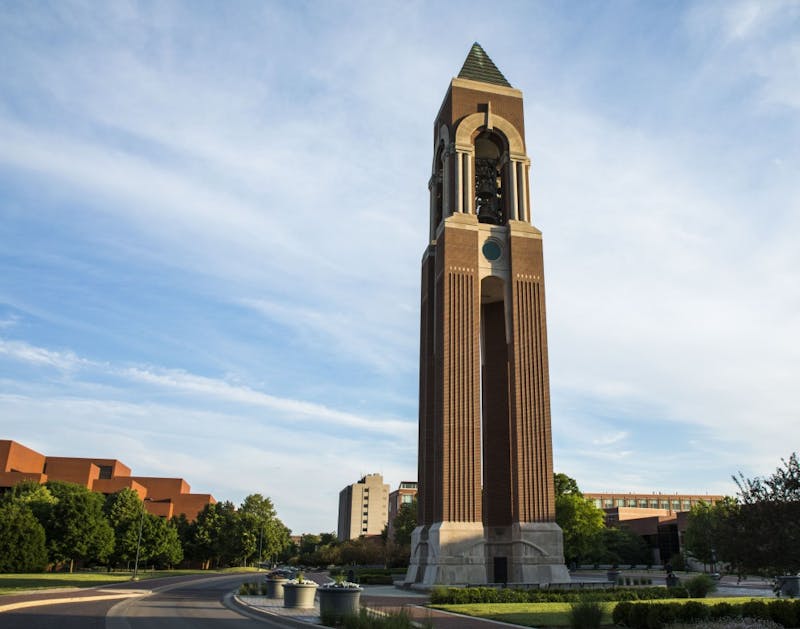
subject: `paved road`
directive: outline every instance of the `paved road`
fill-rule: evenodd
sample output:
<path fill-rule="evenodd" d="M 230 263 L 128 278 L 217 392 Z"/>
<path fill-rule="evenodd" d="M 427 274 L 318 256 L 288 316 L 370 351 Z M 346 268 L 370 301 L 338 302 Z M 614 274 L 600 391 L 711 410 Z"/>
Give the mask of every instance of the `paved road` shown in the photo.
<path fill-rule="evenodd" d="M 227 608 L 222 601 L 223 597 L 253 575 L 238 575 L 229 576 L 178 578 L 174 580 L 161 580 L 157 583 L 145 581 L 138 583 L 72 592 L 70 598 L 80 597 L 88 600 L 77 602 L 44 604 L 44 600 L 52 600 L 56 595 L 14 596 L 17 602 L 37 601 L 37 605 L 0 613 L 0 629 L 241 629 L 267 629 L 281 625 L 251 618 Z M 144 597 L 119 598 L 133 589 L 149 590 L 154 593 Z M 119 595 L 114 599 L 93 600 L 96 596 Z"/>

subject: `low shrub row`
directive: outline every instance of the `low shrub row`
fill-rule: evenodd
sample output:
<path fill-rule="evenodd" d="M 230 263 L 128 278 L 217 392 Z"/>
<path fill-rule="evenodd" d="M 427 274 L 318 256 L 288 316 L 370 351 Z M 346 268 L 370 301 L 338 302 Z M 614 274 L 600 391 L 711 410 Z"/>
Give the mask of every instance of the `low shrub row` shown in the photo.
<path fill-rule="evenodd" d="M 728 618 L 746 618 L 772 621 L 786 628 L 800 628 L 800 599 L 757 600 L 753 599 L 737 603 L 722 602 L 711 605 L 692 600 L 684 603 L 670 602 L 641 602 L 623 601 L 618 603 L 613 611 L 612 617 L 615 624 L 625 626 L 631 629 L 661 629 L 665 626 L 676 623 L 691 623 Z"/>
<path fill-rule="evenodd" d="M 345 566 L 331 569 L 328 574 L 333 578 L 340 574 L 347 579 L 362 584 L 370 584 L 389 585 L 393 584 L 395 580 L 400 579 L 405 575 L 405 571 L 401 571 L 376 567 L 360 568 L 349 568 Z"/>
<path fill-rule="evenodd" d="M 469 587 L 465 588 L 435 588 L 431 594 L 431 603 L 436 604 L 512 603 L 520 603 L 561 602 L 570 603 L 584 601 L 631 601 L 689 597 L 686 588 L 644 587 L 631 588 L 615 587 L 606 589 L 566 590 L 528 590 L 509 588 Z"/>

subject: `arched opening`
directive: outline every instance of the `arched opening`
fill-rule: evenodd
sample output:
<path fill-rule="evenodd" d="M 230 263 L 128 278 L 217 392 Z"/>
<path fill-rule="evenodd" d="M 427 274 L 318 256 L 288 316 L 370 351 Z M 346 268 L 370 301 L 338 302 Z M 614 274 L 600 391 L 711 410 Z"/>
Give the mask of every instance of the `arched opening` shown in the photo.
<path fill-rule="evenodd" d="M 508 221 L 505 206 L 503 178 L 504 162 L 504 143 L 498 135 L 490 131 L 483 131 L 474 140 L 475 154 L 475 207 L 479 222 L 498 225 L 504 225 Z"/>
<path fill-rule="evenodd" d="M 443 218 L 443 160 L 444 145 L 441 141 L 435 153 L 434 164 L 435 170 L 431 186 L 432 204 L 433 210 L 432 223 L 432 237 L 435 237 L 435 233 Z"/>

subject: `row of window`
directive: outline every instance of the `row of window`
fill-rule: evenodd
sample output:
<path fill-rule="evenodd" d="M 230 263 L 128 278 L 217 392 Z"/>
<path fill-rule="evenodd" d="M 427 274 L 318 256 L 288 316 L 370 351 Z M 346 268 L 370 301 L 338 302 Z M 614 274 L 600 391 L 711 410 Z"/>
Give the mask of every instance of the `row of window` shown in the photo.
<path fill-rule="evenodd" d="M 601 499 L 597 498 L 592 500 L 595 506 L 599 508 L 627 507 L 642 508 L 647 508 L 670 509 L 674 511 L 688 511 L 694 506 L 702 501 L 699 500 L 678 500 L 656 499 L 636 499 L 632 498 L 622 499 Z"/>

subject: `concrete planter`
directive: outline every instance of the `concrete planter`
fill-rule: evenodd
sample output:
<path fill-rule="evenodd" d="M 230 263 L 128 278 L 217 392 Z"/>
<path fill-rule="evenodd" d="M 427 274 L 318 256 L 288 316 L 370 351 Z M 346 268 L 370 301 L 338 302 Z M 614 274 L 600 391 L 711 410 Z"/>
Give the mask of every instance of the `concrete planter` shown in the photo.
<path fill-rule="evenodd" d="M 320 615 L 324 620 L 339 620 L 345 616 L 354 615 L 358 615 L 360 602 L 361 588 L 323 587 L 318 590 L 319 595 Z"/>
<path fill-rule="evenodd" d="M 288 583 L 283 584 L 284 600 L 284 608 L 310 608 L 314 607 L 315 594 L 318 587 L 316 583 Z"/>
<path fill-rule="evenodd" d="M 284 584 L 289 580 L 284 578 L 266 578 L 267 592 L 267 598 L 280 599 L 284 598 Z"/>

